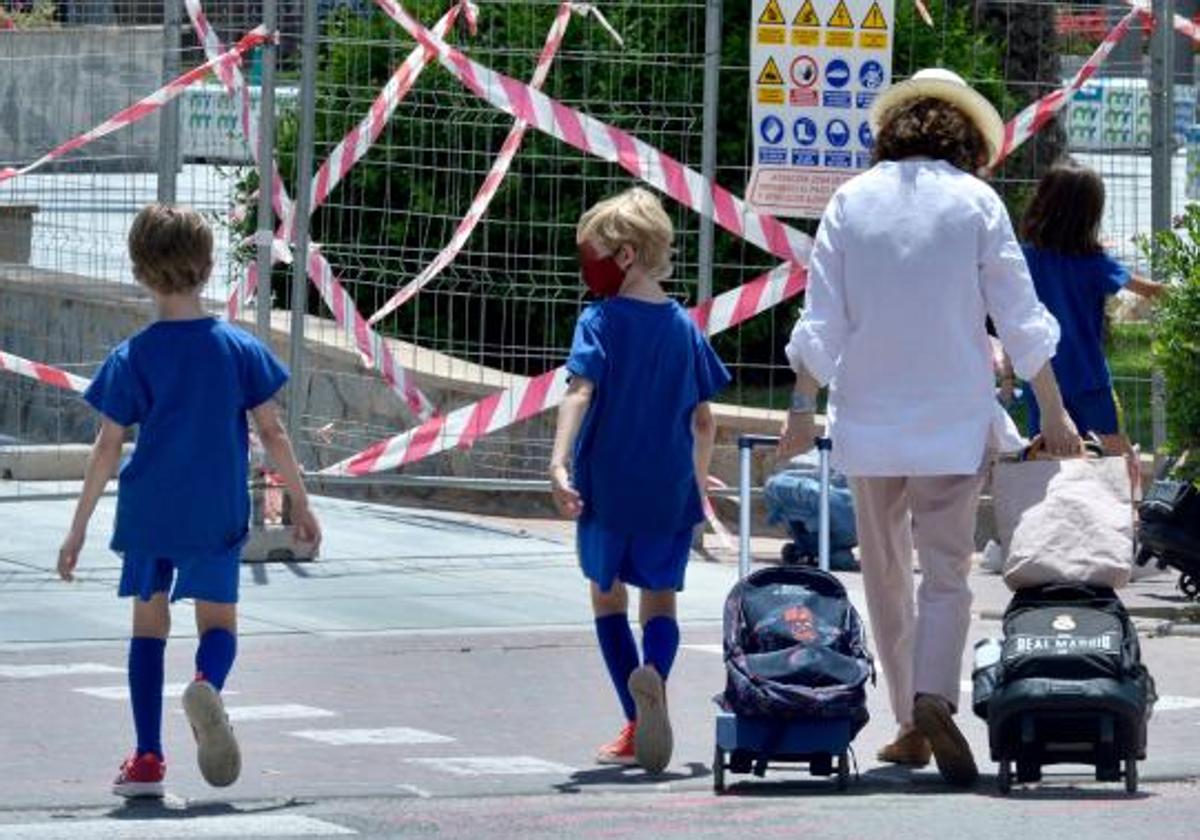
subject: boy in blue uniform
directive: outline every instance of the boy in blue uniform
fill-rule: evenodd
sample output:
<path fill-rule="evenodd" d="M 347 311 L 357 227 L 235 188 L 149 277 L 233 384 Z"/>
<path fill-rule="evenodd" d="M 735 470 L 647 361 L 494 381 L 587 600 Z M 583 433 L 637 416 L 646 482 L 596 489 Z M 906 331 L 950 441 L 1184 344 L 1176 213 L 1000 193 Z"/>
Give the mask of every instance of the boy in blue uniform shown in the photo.
<path fill-rule="evenodd" d="M 113 349 L 83 396 L 102 416 L 72 524 L 59 552 L 58 571 L 63 580 L 72 580 L 96 502 L 120 461 L 126 427 L 139 426 L 136 448 L 120 470 L 116 523 L 111 548 L 124 557 L 118 595 L 133 598 L 133 624 L 128 656 L 128 677 L 137 741 L 136 749 L 122 765 L 112 790 L 120 796 L 162 796 L 165 771 L 161 735 L 165 643 L 170 631 L 169 599 L 193 598 L 199 639 L 195 679 L 184 692 L 183 706 L 197 741 L 199 769 L 213 786 L 231 785 L 240 773 L 240 752 L 219 696 L 235 657 L 240 548 L 247 537 L 249 516 L 247 411 L 252 414 L 264 447 L 291 495 L 297 540 L 320 545 L 320 526 L 312 513 L 291 444 L 270 399 L 287 380 L 287 371 L 258 339 L 206 314 L 199 295 L 212 270 L 212 234 L 202 217 L 190 209 L 153 204 L 137 214 L 128 237 L 135 278 L 152 294 L 158 320 Z"/>
<path fill-rule="evenodd" d="M 599 301 L 586 308 L 579 319 L 567 365 L 572 380 L 560 409 L 550 471 L 555 502 L 562 515 L 578 520 L 577 541 L 581 567 L 589 582 L 599 645 L 627 721 L 618 738 L 598 751 L 599 763 L 636 764 L 659 773 L 669 762 L 673 743 L 664 689 L 680 640 L 675 615 L 676 592 L 682 590 L 694 526 L 703 519 L 700 484 L 707 474 L 716 429 L 707 401 L 731 380 L 728 372 L 686 312 L 659 285 L 670 276 L 673 225 L 657 199 L 644 189 L 633 189 L 597 204 L 583 215 L 577 229 L 582 278 Z M 639 608 L 643 634 L 641 659 L 627 618 L 627 584 L 642 589 Z"/>

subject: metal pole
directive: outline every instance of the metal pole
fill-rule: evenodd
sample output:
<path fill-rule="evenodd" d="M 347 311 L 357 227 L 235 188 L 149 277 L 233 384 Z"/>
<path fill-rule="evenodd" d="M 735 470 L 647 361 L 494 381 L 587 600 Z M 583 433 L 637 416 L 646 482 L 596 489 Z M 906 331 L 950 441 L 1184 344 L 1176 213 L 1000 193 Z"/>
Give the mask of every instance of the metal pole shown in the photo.
<path fill-rule="evenodd" d="M 296 184 L 295 189 L 294 258 L 291 291 L 291 327 L 289 363 L 291 370 L 288 398 L 288 432 L 294 443 L 299 441 L 300 420 L 304 411 L 304 324 L 307 302 L 307 254 L 309 242 L 310 193 L 313 174 L 313 151 L 315 120 L 315 95 L 317 60 L 317 0 L 305 0 L 303 7 L 302 59 Z"/>
<path fill-rule="evenodd" d="M 1151 142 L 1151 228 L 1155 235 L 1171 229 L 1171 197 L 1174 138 L 1173 97 L 1173 64 L 1171 56 L 1175 32 L 1170 24 L 1174 14 L 1174 0 L 1154 0 L 1153 9 L 1155 20 L 1159 22 L 1152 35 L 1150 92 L 1152 137 Z"/>
<path fill-rule="evenodd" d="M 262 55 L 258 128 L 259 194 L 257 208 L 257 252 L 256 257 L 259 279 L 256 303 L 256 324 L 259 338 L 268 341 L 273 296 L 271 279 L 272 265 L 270 241 L 273 235 L 274 219 L 271 195 L 272 187 L 275 133 L 275 76 L 277 47 L 272 39 L 262 45 Z M 263 0 L 263 24 L 270 33 L 278 29 L 276 0 Z"/>
<path fill-rule="evenodd" d="M 830 526 L 830 497 L 831 467 L 830 463 L 831 439 L 821 436 L 814 441 L 819 453 L 819 500 L 818 523 L 818 564 L 821 571 L 829 572 L 831 564 Z"/>
<path fill-rule="evenodd" d="M 705 61 L 703 87 L 703 126 L 701 172 L 710 183 L 715 183 L 716 173 L 720 71 L 721 67 L 721 52 L 722 0 L 707 0 L 706 9 Z M 697 299 L 702 302 L 711 298 L 713 293 L 714 253 L 714 230 L 711 195 L 706 193 L 703 199 L 704 212 L 700 222 L 699 254 Z"/>
<path fill-rule="evenodd" d="M 174 204 L 177 198 L 177 177 L 180 161 L 179 143 L 180 133 L 179 101 L 174 100 L 163 107 L 159 116 L 159 150 L 156 193 L 157 202 L 165 204 Z M 162 76 L 164 83 L 179 75 L 181 40 L 181 0 L 164 0 Z"/>
<path fill-rule="evenodd" d="M 750 490 L 752 445 L 747 441 L 739 439 L 739 556 L 738 561 L 739 579 L 743 579 L 750 573 L 751 533 L 751 495 Z"/>

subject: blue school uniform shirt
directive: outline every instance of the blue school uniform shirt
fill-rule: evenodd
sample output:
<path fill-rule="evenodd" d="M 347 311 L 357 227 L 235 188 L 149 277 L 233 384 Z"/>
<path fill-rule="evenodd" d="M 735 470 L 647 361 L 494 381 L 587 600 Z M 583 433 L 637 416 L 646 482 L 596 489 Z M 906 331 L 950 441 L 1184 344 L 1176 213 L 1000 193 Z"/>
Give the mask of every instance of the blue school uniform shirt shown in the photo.
<path fill-rule="evenodd" d="M 1111 378 L 1104 351 L 1104 316 L 1106 299 L 1124 287 L 1130 279 L 1129 271 L 1105 252 L 1076 256 L 1026 245 L 1022 246 L 1038 297 L 1059 323 L 1062 334 L 1052 364 L 1062 394 L 1069 396 L 1092 390 L 1111 388 Z"/>
<path fill-rule="evenodd" d="M 84 395 L 89 404 L 118 425 L 139 427 L 136 445 L 120 471 L 115 529 L 111 549 L 176 559 L 224 553 L 237 547 L 246 537 L 249 517 L 247 412 L 271 398 L 287 380 L 288 373 L 263 343 L 244 331 L 211 317 L 193 320 L 156 322 L 117 346 L 107 358 Z"/>
<path fill-rule="evenodd" d="M 675 533 L 704 520 L 693 463 L 693 412 L 699 403 L 707 401 L 730 381 L 730 374 L 686 312 L 675 302 L 654 303 L 616 296 L 588 306 L 577 321 L 572 348 L 566 366 L 570 373 L 590 380 L 596 386 L 576 443 L 573 481 L 584 502 L 582 517 L 614 532 L 628 534 Z"/>

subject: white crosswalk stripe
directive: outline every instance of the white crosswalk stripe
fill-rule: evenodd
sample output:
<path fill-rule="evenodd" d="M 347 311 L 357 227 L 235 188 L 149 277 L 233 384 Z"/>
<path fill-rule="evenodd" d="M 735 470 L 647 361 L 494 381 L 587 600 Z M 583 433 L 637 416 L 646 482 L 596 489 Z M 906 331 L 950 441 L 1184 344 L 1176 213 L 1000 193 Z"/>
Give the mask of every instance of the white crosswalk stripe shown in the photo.
<path fill-rule="evenodd" d="M 411 758 L 405 759 L 406 763 L 419 765 L 459 776 L 470 777 L 490 775 L 552 775 L 559 776 L 574 773 L 575 769 L 564 765 L 528 756 L 477 756 L 475 757 L 443 757 Z"/>
<path fill-rule="evenodd" d="M 389 727 L 374 729 L 338 729 L 293 731 L 286 734 L 316 742 L 334 746 L 451 743 L 454 738 L 422 730 L 403 727 Z"/>
<path fill-rule="evenodd" d="M 130 695 L 128 685 L 118 685 L 116 686 L 78 687 L 71 690 L 75 692 L 102 699 L 125 701 L 129 699 Z M 181 696 L 189 683 L 169 683 L 164 685 L 163 696 L 167 698 L 177 698 Z M 229 696 L 238 695 L 238 690 L 222 690 L 222 696 Z"/>
<path fill-rule="evenodd" d="M 357 831 L 326 821 L 299 815 L 275 814 L 227 815 L 145 819 L 90 819 L 49 823 L 0 824 L 0 840 L 171 840 L 175 838 L 246 838 L 353 836 Z"/>
<path fill-rule="evenodd" d="M 226 711 L 231 722 L 266 720 L 280 720 L 335 717 L 338 713 L 325 709 L 299 704 L 279 704 L 277 705 L 237 706 L 226 707 Z M 183 714 L 183 709 L 178 709 L 177 714 Z"/>
<path fill-rule="evenodd" d="M 13 679 L 32 679 L 59 676 L 107 674 L 122 674 L 126 671 L 122 668 L 99 663 L 83 662 L 79 663 L 49 664 L 0 665 L 0 677 L 5 677 Z"/>
<path fill-rule="evenodd" d="M 681 648 L 694 651 L 719 655 L 723 655 L 723 644 L 682 644 Z"/>

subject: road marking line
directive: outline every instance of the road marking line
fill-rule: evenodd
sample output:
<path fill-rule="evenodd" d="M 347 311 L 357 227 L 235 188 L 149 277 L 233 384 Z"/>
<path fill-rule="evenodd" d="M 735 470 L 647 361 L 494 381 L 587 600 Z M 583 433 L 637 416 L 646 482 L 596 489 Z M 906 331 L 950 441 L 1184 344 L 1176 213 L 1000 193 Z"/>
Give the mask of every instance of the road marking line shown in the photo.
<path fill-rule="evenodd" d="M 15 665 L 0 665 L 0 677 L 7 677 L 13 679 L 31 679 L 58 676 L 107 674 L 124 674 L 125 669 L 99 663 L 84 662 L 82 663 Z"/>
<path fill-rule="evenodd" d="M 411 784 L 397 784 L 396 788 L 401 791 L 409 793 L 421 799 L 431 799 L 432 795 L 429 791 Z"/>
<path fill-rule="evenodd" d="M 80 687 L 72 689 L 72 691 L 102 699 L 123 701 L 129 699 L 130 693 L 127 685 L 120 685 L 116 686 L 90 687 Z M 164 698 L 176 698 L 181 697 L 185 689 L 191 683 L 169 683 L 164 685 L 163 694 Z M 222 696 L 238 695 L 238 690 L 222 690 Z"/>
<path fill-rule="evenodd" d="M 374 729 L 336 729 L 291 731 L 286 734 L 326 744 L 336 746 L 351 745 L 427 744 L 455 742 L 454 738 L 422 730 L 403 727 L 389 727 Z"/>
<path fill-rule="evenodd" d="M 723 655 L 724 651 L 722 644 L 685 644 L 680 646 L 688 650 L 719 655 Z"/>
<path fill-rule="evenodd" d="M 158 817 L 143 820 L 131 819 L 91 819 L 65 822 L 0 825 L 0 840 L 167 840 L 171 838 L 212 838 L 342 836 L 357 835 L 356 831 L 333 823 L 304 816 L 277 814 L 266 815 L 240 814 L 192 817 L 182 812 L 178 818 Z"/>
<path fill-rule="evenodd" d="M 1158 698 L 1154 708 L 1154 712 L 1170 712 L 1195 709 L 1200 708 L 1200 698 L 1174 695 L 1163 695 Z"/>
<path fill-rule="evenodd" d="M 265 720 L 279 720 L 334 717 L 337 713 L 329 710 L 298 704 L 280 704 L 276 705 L 267 705 L 232 707 L 227 707 L 226 711 L 231 722 Z M 178 709 L 177 714 L 183 714 L 183 709 Z"/>
<path fill-rule="evenodd" d="M 471 777 L 487 775 L 565 775 L 575 773 L 575 768 L 529 756 L 477 756 L 473 757 L 436 757 L 403 759 L 408 763 L 422 765 L 426 767 L 459 776 Z"/>

